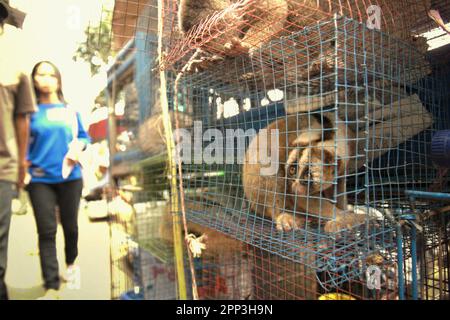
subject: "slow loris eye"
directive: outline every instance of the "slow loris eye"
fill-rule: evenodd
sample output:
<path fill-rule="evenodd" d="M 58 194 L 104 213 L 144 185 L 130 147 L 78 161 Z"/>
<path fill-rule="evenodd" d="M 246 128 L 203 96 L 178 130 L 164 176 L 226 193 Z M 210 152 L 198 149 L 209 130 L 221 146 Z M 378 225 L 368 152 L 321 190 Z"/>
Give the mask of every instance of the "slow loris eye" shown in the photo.
<path fill-rule="evenodd" d="M 289 167 L 289 173 L 291 176 L 295 175 L 297 170 L 295 165 L 293 165 Z"/>

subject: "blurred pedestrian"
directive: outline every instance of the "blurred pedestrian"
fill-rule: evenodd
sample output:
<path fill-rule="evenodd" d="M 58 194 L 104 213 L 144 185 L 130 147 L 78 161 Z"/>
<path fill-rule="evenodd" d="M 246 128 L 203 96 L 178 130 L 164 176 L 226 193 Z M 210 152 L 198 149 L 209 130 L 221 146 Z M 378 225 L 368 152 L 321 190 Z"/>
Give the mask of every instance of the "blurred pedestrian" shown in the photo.
<path fill-rule="evenodd" d="M 0 289 L 0 300 L 8 299 L 7 289 L 5 283 L 5 277 L 7 262 L 7 254 L 9 230 L 11 218 L 11 203 L 15 192 L 23 187 L 26 171 L 26 151 L 28 143 L 29 129 L 29 114 L 35 111 L 33 92 L 28 78 L 18 70 L 16 61 L 6 61 L 4 54 L 8 48 L 4 45 L 0 51 L 0 167 Z M 0 37 L 4 32 L 4 24 L 9 24 L 17 28 L 21 28 L 26 14 L 9 6 L 9 1 L 0 0 Z"/>
<path fill-rule="evenodd" d="M 62 89 L 61 74 L 55 65 L 47 61 L 37 63 L 32 72 L 32 79 L 35 93 L 38 103 L 38 110 L 31 118 L 31 132 L 28 159 L 30 163 L 29 172 L 31 176 L 31 183 L 27 186 L 38 229 L 40 258 L 46 292 L 44 298 L 53 299 L 59 299 L 60 278 L 56 247 L 56 237 L 57 227 L 56 208 L 58 207 L 65 240 L 65 260 L 67 268 L 64 277 L 69 283 L 75 281 L 75 277 L 79 280 L 80 269 L 75 263 L 78 253 L 78 213 L 83 184 L 81 168 L 78 162 L 81 153 L 90 141 L 89 137 L 82 124 L 79 114 L 72 109 L 65 101 Z"/>

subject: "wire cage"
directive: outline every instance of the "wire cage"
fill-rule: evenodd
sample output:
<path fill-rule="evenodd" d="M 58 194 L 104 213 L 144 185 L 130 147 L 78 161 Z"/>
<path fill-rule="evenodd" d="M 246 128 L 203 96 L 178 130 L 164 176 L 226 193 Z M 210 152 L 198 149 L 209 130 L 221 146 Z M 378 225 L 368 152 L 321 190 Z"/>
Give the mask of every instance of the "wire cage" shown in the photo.
<path fill-rule="evenodd" d="M 132 239 L 135 232 L 135 211 L 133 207 L 130 203 L 130 199 L 123 194 L 115 196 L 111 194 L 107 202 L 110 231 L 111 275 L 111 280 L 112 284 L 111 293 L 112 299 L 122 299 L 127 293 L 136 291 L 135 274 L 134 270 L 137 262 L 138 254 L 138 244 Z"/>
<path fill-rule="evenodd" d="M 410 0 L 390 1 L 378 0 L 374 1 L 356 0 L 345 1 L 335 0 L 273 0 L 257 1 L 253 0 L 195 1 L 184 0 L 180 1 L 168 0 L 164 2 L 166 21 L 164 26 L 170 41 L 169 50 L 164 64 L 173 64 L 195 49 L 199 49 L 210 54 L 204 57 L 215 59 L 219 57 L 239 55 L 243 53 L 252 52 L 271 40 L 294 33 L 318 22 L 330 20 L 335 14 L 348 17 L 356 21 L 360 22 L 404 40 L 412 40 L 412 35 L 417 28 L 416 23 L 423 20 L 431 6 L 431 1 L 418 1 Z M 173 18 L 174 9 L 178 14 L 178 20 Z"/>
<path fill-rule="evenodd" d="M 168 219 L 171 215 L 170 206 L 167 202 L 168 196 L 168 182 L 166 172 L 166 158 L 163 156 L 134 163 L 133 167 L 134 175 L 134 180 L 131 184 L 119 186 L 121 197 L 128 201 L 127 208 L 134 214 L 129 222 L 133 232 L 129 232 L 130 241 L 135 245 L 133 263 L 130 267 L 132 273 L 135 290 L 139 292 L 142 299 L 151 300 L 172 300 L 178 298 L 176 287 L 176 275 L 174 263 L 174 255 L 173 242 L 167 240 L 167 234 L 171 235 L 173 231 Z M 124 212 L 126 208 L 120 208 L 119 211 Z"/>
<path fill-rule="evenodd" d="M 139 128 L 135 130 L 139 148 L 150 159 L 140 163 L 143 189 L 135 196 L 141 209 L 136 209 L 137 242 L 143 252 L 140 270 L 141 287 L 145 289 L 152 280 L 148 266 L 165 261 L 162 253 L 170 254 L 170 231 L 161 236 L 161 225 L 172 226 L 162 221 L 178 211 L 164 214 L 159 201 L 171 196 L 163 159 L 167 158 L 159 95 L 159 80 L 154 71 L 158 65 L 167 71 L 169 110 L 172 126 L 181 128 L 175 138 L 183 164 L 181 178 L 188 228 L 199 236 L 206 233 L 210 243 L 202 255 L 193 260 L 200 299 L 400 299 L 414 297 L 416 252 L 412 248 L 419 244 L 399 224 L 404 213 L 413 210 L 404 189 L 429 189 L 439 178 L 439 171 L 430 159 L 431 140 L 434 132 L 448 128 L 449 116 L 445 108 L 444 87 L 425 58 L 426 41 L 414 36 L 418 19 L 426 15 L 431 4 L 426 1 L 374 1 L 383 13 L 371 28 L 368 24 L 374 9 L 368 1 L 226 1 L 197 15 L 189 11 L 195 2 L 164 0 L 163 37 L 166 54 L 161 61 L 156 61 L 157 1 L 147 1 L 117 1 L 113 25 L 118 38 L 128 39 L 134 34 L 140 63 L 135 72 L 134 81 L 139 93 Z M 196 19 L 191 29 L 181 24 L 183 4 L 186 18 Z M 220 241 L 229 241 L 231 250 L 221 250 Z M 285 17 L 280 28 L 274 20 Z M 429 244 L 437 233 L 429 231 Z M 155 298 L 149 289 L 146 298 Z"/>
<path fill-rule="evenodd" d="M 253 288 L 252 273 L 253 269 L 252 262 L 246 254 L 244 246 L 241 242 L 216 231 L 194 223 L 188 223 L 188 237 L 196 239 L 203 244 L 202 250 L 193 257 L 193 269 L 195 273 L 196 285 L 199 300 L 245 300 L 254 299 L 253 294 Z M 186 269 L 187 277 L 192 278 L 191 270 Z M 173 242 L 173 237 L 163 235 Z M 186 247 L 185 250 L 193 250 Z"/>
<path fill-rule="evenodd" d="M 200 259 L 195 259 L 195 267 L 199 299 L 204 300 L 250 300 L 255 299 L 253 295 L 251 262 L 240 252 L 236 252 L 232 255 L 214 255 L 206 255 Z"/>
<path fill-rule="evenodd" d="M 121 2 L 117 0 L 114 12 L 112 30 L 116 40 L 113 44 L 114 49 L 120 49 L 113 65 L 108 72 L 108 92 L 114 113 L 110 116 L 109 137 L 112 156 L 112 176 L 115 181 L 117 196 L 109 201 L 110 206 L 123 216 L 125 212 L 130 212 L 129 221 L 111 219 L 112 230 L 129 226 L 129 230 L 124 237 L 120 238 L 114 233 L 111 237 L 120 242 L 126 242 L 133 247 L 127 246 L 121 250 L 132 256 L 132 260 L 127 263 L 112 261 L 113 268 L 127 269 L 127 285 L 112 291 L 125 292 L 132 291 L 138 299 L 175 299 L 179 297 L 177 292 L 173 242 L 169 242 L 160 236 L 170 210 L 167 201 L 169 196 L 166 147 L 162 132 L 163 126 L 159 102 L 159 85 L 158 78 L 153 76 L 152 70 L 155 66 L 157 42 L 155 36 L 149 32 L 147 19 L 152 12 L 144 12 L 133 3 L 123 2 L 126 15 L 135 12 L 134 23 L 143 26 L 139 29 L 134 25 L 133 31 L 127 34 L 128 17 L 121 17 Z M 113 273 L 113 282 L 117 282 L 118 273 Z"/>
<path fill-rule="evenodd" d="M 116 63 L 109 72 L 107 96 L 114 102 L 111 107 L 114 117 L 109 121 L 108 136 L 110 153 L 112 158 L 110 172 L 112 179 L 111 187 L 112 192 L 108 192 L 107 199 L 111 241 L 111 265 L 112 299 L 128 299 L 131 293 L 136 294 L 135 271 L 138 255 L 138 244 L 132 239 L 135 232 L 135 211 L 131 201 L 129 187 L 136 184 L 135 173 L 129 167 L 130 156 L 137 147 L 136 138 L 136 132 L 139 121 L 137 92 L 135 84 L 132 80 L 130 72 L 123 67 L 135 53 L 127 49 L 118 55 Z"/>
<path fill-rule="evenodd" d="M 164 160 L 163 162 L 142 166 L 140 171 L 141 175 L 141 190 L 134 195 L 134 206 L 136 209 L 136 233 L 134 237 L 140 248 L 139 277 L 140 285 L 143 290 L 144 299 L 151 300 L 172 300 L 177 298 L 175 272 L 173 262 L 173 245 L 161 237 L 160 230 L 165 222 L 165 218 L 168 213 L 167 199 L 167 181 L 164 175 L 166 166 Z"/>
<path fill-rule="evenodd" d="M 137 201 L 145 201 L 133 204 L 136 209 L 136 233 L 134 238 L 139 247 L 139 262 L 135 267 L 136 277 L 143 293 L 144 299 L 174 299 L 178 298 L 175 281 L 176 277 L 174 250 L 173 225 L 173 214 L 181 215 L 181 213 L 172 213 L 170 203 L 161 198 L 167 198 L 169 190 L 167 180 L 161 171 L 155 170 L 156 166 L 151 165 L 142 171 L 144 179 L 144 188 L 135 195 Z M 197 284 L 198 299 L 251 299 L 251 264 L 245 257 L 241 243 L 213 230 L 195 224 L 189 223 L 188 232 L 190 236 L 208 237 L 206 249 L 202 255 L 194 258 L 194 268 Z M 187 283 L 191 283 L 192 276 L 187 255 L 184 254 L 185 275 L 187 279 Z M 190 286 L 188 290 L 188 297 L 193 298 Z M 158 185 L 155 180 L 149 181 L 148 178 L 155 179 L 161 179 Z M 160 186 L 160 193 L 155 190 L 156 185 Z M 183 245 L 183 251 L 187 252 L 188 248 Z M 155 197 L 161 199 L 155 202 Z"/>
<path fill-rule="evenodd" d="M 426 221 L 424 225 L 424 233 L 422 236 L 422 242 L 419 246 L 419 261 L 421 262 L 419 266 L 419 294 L 422 300 L 449 300 L 450 287 L 449 280 L 450 265 L 449 262 L 449 218 L 447 213 L 446 215 L 430 221 Z"/>
<path fill-rule="evenodd" d="M 366 256 L 395 248 L 395 208 L 401 208 L 406 199 L 401 190 L 408 186 L 423 187 L 432 182 L 435 171 L 427 156 L 434 119 L 431 111 L 439 108 L 422 78 L 431 72 L 422 54 L 408 44 L 344 18 L 338 18 L 309 27 L 298 33 L 271 42 L 249 56 L 241 56 L 216 64 L 214 68 L 184 75 L 180 83 L 181 93 L 192 107 L 194 124 L 202 126 L 186 130 L 196 139 L 196 132 L 203 132 L 197 149 L 190 153 L 189 146 L 183 149 L 183 183 L 188 191 L 185 202 L 198 206 L 198 210 L 187 209 L 187 219 L 222 232 L 274 254 L 301 263 L 318 271 L 328 271 L 334 276 L 328 281 L 337 285 L 358 277 L 365 271 L 359 267 Z M 278 129 L 280 143 L 275 173 L 262 177 L 259 165 L 250 164 L 250 155 L 262 152 L 255 143 L 258 139 L 267 140 L 266 149 L 271 142 L 264 134 L 263 128 Z M 270 57 L 279 57 L 283 64 L 268 63 Z M 309 54 L 318 51 L 325 59 L 313 59 Z M 350 232 L 337 231 L 349 228 Z M 327 47 L 334 50 L 325 52 Z"/>
<path fill-rule="evenodd" d="M 107 204 L 116 214 L 110 214 L 112 231 L 118 228 L 123 231 L 122 237 L 112 233 L 112 238 L 121 241 L 121 260 L 113 259 L 113 268 L 126 269 L 126 286 L 120 286 L 121 292 L 133 292 L 138 299 L 155 300 L 172 300 L 178 298 L 176 283 L 176 273 L 174 263 L 174 250 L 173 245 L 171 215 L 170 206 L 167 202 L 168 194 L 168 182 L 166 174 L 166 158 L 162 157 L 158 160 L 136 162 L 132 173 L 117 180 L 117 196 Z M 120 275 L 116 272 L 113 276 L 114 280 Z M 115 244 L 111 248 L 118 248 Z"/>
<path fill-rule="evenodd" d="M 386 259 L 380 255 L 370 256 L 365 262 L 370 267 L 369 272 L 356 279 L 349 281 L 338 286 L 327 285 L 330 275 L 324 272 L 319 272 L 303 264 L 296 263 L 247 244 L 247 252 L 254 266 L 253 275 L 253 299 L 272 300 L 278 299 L 287 300 L 381 300 L 389 300 L 398 299 L 398 275 L 395 263 L 388 264 Z"/>
<path fill-rule="evenodd" d="M 411 221 L 407 231 L 403 233 L 404 241 L 403 271 L 405 275 L 405 290 L 406 296 L 424 300 L 433 300 L 437 299 L 448 300 L 448 272 L 449 268 L 448 259 L 448 197 L 449 186 L 448 165 L 448 156 L 442 152 L 438 158 L 436 154 L 436 138 L 448 130 L 449 96 L 447 88 L 449 84 L 448 68 L 445 61 L 448 56 L 449 46 L 432 52 L 428 57 L 433 63 L 433 72 L 429 77 L 432 81 L 427 81 L 427 89 L 431 90 L 439 108 L 432 109 L 434 119 L 445 119 L 445 121 L 436 121 L 433 125 L 433 134 L 431 150 L 430 155 L 436 174 L 429 176 L 430 184 L 406 191 L 409 197 L 409 206 L 405 207 L 403 213 L 407 220 Z"/>
<path fill-rule="evenodd" d="M 130 230 L 126 235 L 127 242 L 132 245 L 127 252 L 134 258 L 121 269 L 127 268 L 127 287 L 121 286 L 120 292 L 134 292 L 133 298 L 142 299 L 173 299 L 177 298 L 173 260 L 173 247 L 160 241 L 158 235 L 165 204 L 167 199 L 166 158 L 162 152 L 166 147 L 157 130 L 152 133 L 148 129 L 155 126 L 157 117 L 151 118 L 158 94 L 157 83 L 151 72 L 155 58 L 156 39 L 147 33 L 132 32 L 132 34 L 121 37 L 117 29 L 117 10 L 114 10 L 112 29 L 119 44 L 113 42 L 113 48 L 120 49 L 116 56 L 114 65 L 108 70 L 108 92 L 111 108 L 115 111 L 110 113 L 109 126 L 109 140 L 112 157 L 111 175 L 115 183 L 115 197 L 109 200 L 109 206 L 118 212 L 130 212 L 128 220 L 115 223 L 115 219 L 111 219 L 111 228 L 123 228 L 123 224 L 128 225 Z M 112 260 L 113 269 L 122 264 Z M 149 155 L 157 155 L 152 160 L 148 161 Z M 120 275 L 112 274 L 113 282 Z M 117 1 L 116 9 L 121 5 Z M 112 233 L 112 239 L 118 238 Z"/>
<path fill-rule="evenodd" d="M 397 264 L 398 272 L 403 276 L 398 286 L 403 299 L 440 300 L 449 300 L 448 294 L 449 290 L 448 281 L 449 270 L 448 255 L 448 206 L 442 206 L 442 202 L 436 202 L 426 198 L 411 200 L 411 207 L 404 211 L 404 217 L 402 229 L 399 233 L 401 235 L 403 244 L 402 251 L 397 259 Z M 426 192 L 431 196 L 434 192 Z"/>

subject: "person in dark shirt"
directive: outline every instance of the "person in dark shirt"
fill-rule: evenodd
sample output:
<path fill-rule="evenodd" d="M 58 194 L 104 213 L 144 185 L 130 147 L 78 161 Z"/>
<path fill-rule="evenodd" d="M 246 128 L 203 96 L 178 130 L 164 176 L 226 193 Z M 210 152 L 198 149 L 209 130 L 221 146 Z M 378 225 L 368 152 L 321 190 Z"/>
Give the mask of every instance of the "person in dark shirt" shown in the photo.
<path fill-rule="evenodd" d="M 29 128 L 29 114 L 35 111 L 35 102 L 29 80 L 25 75 L 17 70 L 17 64 L 5 58 L 4 54 L 7 50 L 7 46 L 3 46 L 0 51 L 0 167 L 0 288 L 0 300 L 8 299 L 7 289 L 4 281 L 6 272 L 8 240 L 11 217 L 11 203 L 15 193 L 23 187 L 26 171 L 26 149 L 28 144 Z M 17 28 L 21 28 L 25 17 L 25 13 L 10 7 L 8 1 L 0 0 L 0 37 L 4 32 L 4 25 L 9 24 Z"/>

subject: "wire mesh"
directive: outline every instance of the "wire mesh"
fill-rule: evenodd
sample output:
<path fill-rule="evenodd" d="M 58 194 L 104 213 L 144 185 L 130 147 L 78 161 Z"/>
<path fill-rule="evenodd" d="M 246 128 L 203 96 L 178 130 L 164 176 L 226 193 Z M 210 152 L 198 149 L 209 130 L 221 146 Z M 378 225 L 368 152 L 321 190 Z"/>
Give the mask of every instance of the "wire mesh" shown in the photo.
<path fill-rule="evenodd" d="M 136 274 L 136 282 L 143 294 L 143 298 L 149 300 L 172 300 L 177 298 L 176 283 L 176 273 L 174 267 L 174 255 L 173 242 L 167 241 L 164 233 L 172 234 L 172 225 L 167 225 L 170 214 L 170 207 L 167 203 L 168 193 L 168 184 L 166 172 L 166 157 L 162 157 L 155 159 L 152 162 L 144 161 L 137 164 L 136 171 L 139 176 L 136 190 L 133 194 L 133 207 L 135 211 L 135 232 L 132 237 L 139 249 L 138 263 L 133 267 Z"/>
<path fill-rule="evenodd" d="M 432 4 L 428 1 L 389 1 L 379 0 L 375 1 L 355 0 L 346 1 L 332 0 L 271 0 L 259 1 L 251 0 L 229 1 L 194 1 L 184 0 L 179 2 L 178 10 L 179 14 L 178 26 L 172 23 L 167 25 L 167 32 L 171 38 L 171 48 L 165 61 L 166 65 L 176 62 L 194 49 L 200 49 L 211 54 L 213 58 L 227 56 L 234 56 L 255 50 L 271 40 L 294 33 L 318 22 L 330 20 L 334 14 L 345 16 L 378 29 L 395 37 L 406 40 L 411 40 L 417 19 L 427 16 L 427 12 Z M 165 8 L 172 10 L 178 1 L 167 1 Z"/>
<path fill-rule="evenodd" d="M 136 292 L 137 287 L 135 270 L 138 262 L 138 245 L 133 239 L 135 232 L 135 212 L 129 197 L 118 195 L 114 196 L 110 193 L 108 201 L 108 210 L 110 233 L 111 272 L 111 278 L 112 288 L 111 286 L 112 299 L 120 299 L 129 292 Z M 126 179 L 122 179 L 121 184 L 126 183 Z"/>
<path fill-rule="evenodd" d="M 194 121 L 201 121 L 201 128 L 190 129 L 195 137 L 195 130 L 202 130 L 199 145 L 211 162 L 200 158 L 197 149 L 193 153 L 193 160 L 184 166 L 184 186 L 194 194 L 186 194 L 186 201 L 199 209 L 189 209 L 187 215 L 191 221 L 208 226 L 272 253 L 321 271 L 329 270 L 337 278 L 328 280 L 336 285 L 359 276 L 363 270 L 357 267 L 366 255 L 396 247 L 393 230 L 395 223 L 393 210 L 406 200 L 401 190 L 408 186 L 422 187 L 430 183 L 436 171 L 426 156 L 434 115 L 428 110 L 439 110 L 431 90 L 426 89 L 425 80 L 418 80 L 432 71 L 423 56 L 411 46 L 381 33 L 366 29 L 352 20 L 338 18 L 308 28 L 285 39 L 274 40 L 251 57 L 246 56 L 219 63 L 212 69 L 186 75 L 182 80 L 183 94 L 192 106 Z M 265 128 L 278 129 L 281 137 L 277 173 L 262 179 L 258 166 L 249 165 L 249 152 L 262 153 L 257 149 L 251 149 L 254 140 L 248 139 L 248 130 Z M 267 57 L 278 56 L 285 62 L 280 68 L 273 67 L 267 72 Z M 294 175 L 308 168 L 306 177 L 289 177 L 290 157 L 296 157 Z M 308 59 L 308 53 L 317 49 L 325 59 Z M 333 232 L 346 227 L 353 230 L 347 233 Z M 347 197 L 349 206 L 337 207 Z M 236 130 L 233 134 L 230 141 L 226 130 Z M 307 75 L 303 80 L 300 75 L 304 69 Z M 301 54 L 304 58 L 302 64 L 297 59 Z M 254 78 L 247 76 L 250 69 Z M 300 187 L 289 186 L 300 182 Z M 297 223 L 302 225 L 294 232 Z M 324 51 L 327 46 L 334 50 Z M 263 74 L 273 75 L 270 79 Z"/>
<path fill-rule="evenodd" d="M 449 260 L 449 220 L 448 215 L 438 218 L 437 221 L 431 221 L 426 224 L 423 236 L 423 247 L 421 247 L 419 253 L 421 262 L 419 275 L 420 281 L 420 295 L 423 300 L 449 300 L 450 287 L 449 286 L 449 271 L 450 267 Z"/>
<path fill-rule="evenodd" d="M 198 253 L 194 255 L 194 268 L 197 284 L 199 299 L 204 300 L 218 299 L 223 300 L 234 299 L 232 300 L 252 299 L 251 262 L 247 259 L 243 245 L 241 242 L 209 228 L 193 223 L 189 222 L 187 226 L 187 232 L 186 236 L 191 239 L 196 239 L 197 243 L 203 245 L 201 250 L 188 249 L 185 245 L 184 250 L 191 250 Z M 173 214 L 181 215 L 181 212 L 175 213 L 171 213 L 170 206 L 167 202 L 166 207 L 166 213 L 159 224 L 158 237 L 164 242 L 172 246 L 174 245 L 173 233 Z M 187 277 L 191 277 L 190 270 L 186 267 L 186 271 Z"/>
<path fill-rule="evenodd" d="M 254 299 L 253 292 L 253 288 L 252 273 L 253 269 L 252 264 L 245 252 L 243 244 L 214 230 L 210 229 L 189 222 L 188 227 L 188 233 L 197 237 L 202 237 L 205 246 L 201 254 L 194 258 L 194 268 L 196 277 L 199 299 L 204 300 L 245 300 Z"/>
<path fill-rule="evenodd" d="M 423 199 L 412 199 L 411 204 L 419 224 L 419 230 L 417 231 L 418 289 L 418 295 L 420 299 L 427 300 L 449 300 L 449 258 L 448 241 L 449 224 L 448 207 L 444 198 L 439 201 L 425 198 Z M 449 69 L 447 65 L 445 56 L 442 56 L 441 52 L 448 52 L 448 48 L 442 48 L 444 49 L 429 55 L 433 65 L 433 76 L 436 80 L 432 89 L 435 93 L 435 99 L 439 101 L 442 107 L 438 111 L 435 116 L 444 119 L 448 119 L 448 112 L 450 104 L 448 86 L 450 83 L 450 78 L 448 74 Z M 438 174 L 433 179 L 434 183 L 426 189 L 421 189 L 430 192 L 431 195 L 449 191 L 449 183 L 448 168 L 443 166 L 439 161 L 433 161 Z M 433 127 L 437 130 L 444 130 L 449 129 L 444 123 L 438 123 Z M 434 156 L 432 160 L 436 160 Z"/>
<path fill-rule="evenodd" d="M 287 300 L 296 300 L 301 299 L 314 300 L 318 299 L 323 300 L 387 300 L 398 299 L 397 292 L 397 273 L 395 264 L 388 264 L 386 259 L 380 255 L 369 256 L 365 263 L 369 266 L 377 266 L 380 272 L 379 279 L 372 279 L 365 274 L 358 279 L 354 279 L 337 286 L 327 285 L 330 278 L 334 278 L 335 276 L 326 272 L 319 272 L 303 264 L 295 263 L 260 249 L 251 246 L 247 246 L 247 251 L 253 262 L 254 268 L 253 276 L 254 282 L 254 295 L 255 299 L 272 300 L 278 299 Z M 378 281 L 378 285 L 370 286 L 373 281 Z"/>
<path fill-rule="evenodd" d="M 279 31 L 263 32 L 246 39 L 250 45 L 243 47 L 233 42 L 232 50 L 222 46 L 233 31 L 241 41 L 253 26 L 266 19 L 274 28 L 273 18 L 283 10 L 283 0 L 271 8 L 268 1 L 259 2 L 274 10 L 257 8 L 253 0 L 227 2 L 225 7 L 216 9 L 189 32 L 179 32 L 178 2 L 166 0 L 164 14 L 165 45 L 169 48 L 163 62 L 155 60 L 156 1 L 136 1 L 134 19 L 128 21 L 130 1 L 117 1 L 114 19 L 117 36 L 127 39 L 133 35 L 140 61 L 136 66 L 134 80 L 140 94 L 138 139 L 139 150 L 151 157 L 142 163 L 143 190 L 138 197 L 142 207 L 137 215 L 138 240 L 141 249 L 162 261 L 160 252 L 169 253 L 168 247 L 160 248 L 165 241 L 170 241 L 170 231 L 162 242 L 156 230 L 161 224 L 161 211 L 156 204 L 170 194 L 164 186 L 165 145 L 158 96 L 158 79 L 152 71 L 160 62 L 167 70 L 169 80 L 168 95 L 172 124 L 177 110 L 181 125 L 194 141 L 183 149 L 184 164 L 182 173 L 189 226 L 197 225 L 197 235 L 210 234 L 212 239 L 226 239 L 234 242 L 232 254 L 206 248 L 202 258 L 194 259 L 200 299 L 317 299 L 322 298 L 399 299 L 398 278 L 405 274 L 406 296 L 412 296 L 411 238 L 399 235 L 396 228 L 400 212 L 411 210 L 403 189 L 427 189 L 439 179 L 438 171 L 429 158 L 431 136 L 437 130 L 448 128 L 448 93 L 425 59 L 426 41 L 411 36 L 414 32 L 414 18 L 426 14 L 428 3 L 419 1 L 377 2 L 383 10 L 381 32 L 366 28 L 368 1 L 292 1 L 288 4 L 301 6 L 302 18 L 290 16 Z M 257 171 L 265 166 L 246 167 L 252 153 L 258 155 L 273 142 L 267 137 L 267 145 L 249 149 L 266 128 L 278 129 L 280 146 L 276 163 L 277 173 L 265 178 Z M 380 271 L 380 286 L 371 290 L 368 268 L 376 265 Z M 176 75 L 186 63 L 190 64 L 175 93 L 174 86 Z M 398 256 L 399 237 L 404 247 L 404 256 Z M 342 14 L 355 19 L 342 18 Z M 175 94 L 179 102 L 174 104 Z"/>
<path fill-rule="evenodd" d="M 167 157 L 159 99 L 159 79 L 153 75 L 152 70 L 155 66 L 157 41 L 154 36 L 138 28 L 130 34 L 116 38 L 121 49 L 117 55 L 115 64 L 109 70 L 108 88 L 114 111 L 111 116 L 109 137 L 113 150 L 113 159 L 112 174 L 116 182 L 133 177 L 134 181 L 129 191 L 130 200 L 126 208 L 134 211 L 133 220 L 134 233 L 128 235 L 135 248 L 135 258 L 130 266 L 128 282 L 134 285 L 134 290 L 140 292 L 141 299 L 177 299 L 178 295 L 175 278 L 173 238 L 167 241 L 167 235 L 172 236 L 172 225 L 167 226 L 166 218 L 171 214 L 167 201 L 170 196 L 167 174 Z M 148 23 L 146 13 L 141 11 L 141 7 L 123 2 L 125 13 L 136 12 L 134 23 L 143 25 Z M 120 17 L 121 4 L 118 0 L 114 13 L 113 30 L 116 34 L 120 33 L 117 28 L 128 28 L 128 17 Z M 118 185 L 118 189 L 122 194 L 125 187 Z M 116 210 L 124 210 L 123 207 Z M 120 23 L 125 23 L 119 27 Z"/>

